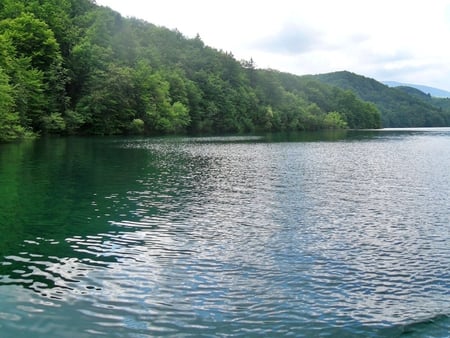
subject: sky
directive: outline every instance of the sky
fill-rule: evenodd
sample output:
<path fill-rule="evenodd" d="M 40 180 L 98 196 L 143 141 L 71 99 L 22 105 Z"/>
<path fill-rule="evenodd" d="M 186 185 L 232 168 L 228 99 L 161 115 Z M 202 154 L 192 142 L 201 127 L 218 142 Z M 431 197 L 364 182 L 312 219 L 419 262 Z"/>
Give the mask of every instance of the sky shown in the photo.
<path fill-rule="evenodd" d="M 432 86 L 450 91 L 450 0 L 364 0 L 225 0 L 95 0 L 98 5 L 107 6 L 119 12 L 124 16 L 139 18 L 159 26 L 176 29 L 189 38 L 199 35 L 206 45 L 231 53 L 239 60 L 254 60 L 256 67 L 274 69 L 299 75 L 323 73 L 346 70 L 382 81 L 395 81 Z"/>

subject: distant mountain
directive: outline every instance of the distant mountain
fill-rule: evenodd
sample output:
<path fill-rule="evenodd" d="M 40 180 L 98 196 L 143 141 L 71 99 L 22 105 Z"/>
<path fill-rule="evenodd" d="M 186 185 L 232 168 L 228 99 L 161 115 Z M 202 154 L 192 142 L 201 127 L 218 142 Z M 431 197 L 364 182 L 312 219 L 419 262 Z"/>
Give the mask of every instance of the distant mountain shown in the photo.
<path fill-rule="evenodd" d="M 410 95 L 415 97 L 428 103 L 434 106 L 440 110 L 441 111 L 450 111 L 450 98 L 444 98 L 431 96 L 430 94 L 426 94 L 422 91 L 412 87 L 406 86 L 398 86 L 400 87 L 395 87 L 395 89 L 403 91 Z"/>
<path fill-rule="evenodd" d="M 421 91 L 426 94 L 429 94 L 434 97 L 443 98 L 450 98 L 450 92 L 445 90 L 432 87 L 428 86 L 414 84 L 404 83 L 393 81 L 383 81 L 382 83 L 390 87 L 401 87 L 399 86 L 406 87 L 404 86 L 409 87 L 415 88 Z"/>
<path fill-rule="evenodd" d="M 320 81 L 340 88 L 346 90 L 352 90 L 359 98 L 374 103 L 381 113 L 383 127 L 417 127 L 450 126 L 450 110 L 442 105 L 437 106 L 429 96 L 415 89 L 402 87 L 394 88 L 388 86 L 373 79 L 369 78 L 346 71 L 316 75 L 311 76 Z"/>
<path fill-rule="evenodd" d="M 430 101 L 431 99 L 431 95 L 424 92 L 414 87 L 406 86 L 395 86 L 395 88 L 404 92 L 410 95 L 425 101 Z"/>

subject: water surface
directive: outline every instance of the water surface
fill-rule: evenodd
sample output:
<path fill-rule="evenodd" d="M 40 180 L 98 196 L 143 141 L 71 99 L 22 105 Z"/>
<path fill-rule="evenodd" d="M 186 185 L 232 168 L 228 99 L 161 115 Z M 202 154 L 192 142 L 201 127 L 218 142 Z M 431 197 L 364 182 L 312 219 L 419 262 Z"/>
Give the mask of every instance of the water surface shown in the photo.
<path fill-rule="evenodd" d="M 216 336 L 371 337 L 448 337 L 450 303 L 450 129 L 440 128 L 256 136 L 153 138 L 80 138 L 46 139 L 0 146 L 0 332 L 2 337 L 138 337 L 161 336 L 210 337 Z"/>

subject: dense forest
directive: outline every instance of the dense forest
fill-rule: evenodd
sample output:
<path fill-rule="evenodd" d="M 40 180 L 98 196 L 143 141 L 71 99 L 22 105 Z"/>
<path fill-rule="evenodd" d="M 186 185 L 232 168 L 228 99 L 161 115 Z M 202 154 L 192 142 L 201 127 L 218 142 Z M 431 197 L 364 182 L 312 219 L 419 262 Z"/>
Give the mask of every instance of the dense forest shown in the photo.
<path fill-rule="evenodd" d="M 450 100 L 435 98 L 409 87 L 390 88 L 372 79 L 348 72 L 338 72 L 318 75 L 298 76 L 271 70 L 258 69 L 253 60 L 236 60 L 232 54 L 206 46 L 199 37 L 186 38 L 181 32 L 164 28 L 134 18 L 125 18 L 111 9 L 99 6 L 92 0 L 3 0 L 0 4 L 0 141 L 9 141 L 29 135 L 48 134 L 95 134 L 100 135 L 123 134 L 220 133 L 357 128 L 440 126 L 450 126 Z"/>
<path fill-rule="evenodd" d="M 407 86 L 400 86 L 396 88 L 405 92 L 412 96 L 424 101 L 429 104 L 434 106 L 434 107 L 438 108 L 439 112 L 440 112 L 446 116 L 446 126 L 450 125 L 450 114 L 447 112 L 450 112 L 450 99 L 448 98 L 431 96 L 430 94 L 426 94 L 420 90 Z"/>
<path fill-rule="evenodd" d="M 231 53 L 207 47 L 198 36 L 190 40 L 178 31 L 174 31 L 132 18 L 125 18 L 111 9 L 99 6 L 92 0 L 1 0 L 0 5 L 0 141 L 12 140 L 23 136 L 49 133 L 62 134 L 120 134 L 213 133 L 291 130 L 311 130 L 329 128 L 380 128 L 380 114 L 373 104 L 362 101 L 353 93 L 317 81 L 269 70 L 258 70 L 252 60 L 236 60 Z"/>
<path fill-rule="evenodd" d="M 349 72 L 344 71 L 306 77 L 318 80 L 330 85 L 337 86 L 342 89 L 352 91 L 361 99 L 374 103 L 381 113 L 383 127 L 427 127 L 450 126 L 450 100 L 442 98 L 435 98 L 411 87 L 399 87 L 391 88 L 373 79 L 368 78 Z"/>

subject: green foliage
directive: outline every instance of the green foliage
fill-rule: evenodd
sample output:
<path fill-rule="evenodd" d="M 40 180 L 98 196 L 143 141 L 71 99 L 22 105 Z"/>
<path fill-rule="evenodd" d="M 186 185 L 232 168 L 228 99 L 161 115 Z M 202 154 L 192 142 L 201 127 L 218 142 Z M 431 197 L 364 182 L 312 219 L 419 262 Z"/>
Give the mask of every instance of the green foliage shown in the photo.
<path fill-rule="evenodd" d="M 341 114 L 337 112 L 330 112 L 325 116 L 324 120 L 324 124 L 327 129 L 345 129 L 349 126 L 345 120 Z"/>
<path fill-rule="evenodd" d="M 43 126 L 43 130 L 50 133 L 60 133 L 66 130 L 66 123 L 60 113 L 51 113 L 50 115 L 46 115 L 42 117 Z"/>
<path fill-rule="evenodd" d="M 260 90 L 265 98 L 271 100 L 271 106 L 279 112 L 282 128 L 289 129 L 311 130 L 329 128 L 324 121 L 326 114 L 333 111 L 339 112 L 342 118 L 349 128 L 379 128 L 381 124 L 380 119 L 380 114 L 376 106 L 358 98 L 350 91 L 346 91 L 320 82 L 310 76 L 299 77 L 291 74 L 281 73 L 274 71 L 259 71 L 259 75 L 263 72 L 263 78 L 255 81 L 258 83 L 261 81 L 262 87 Z"/>
<path fill-rule="evenodd" d="M 16 110 L 19 114 L 22 126 L 37 131 L 46 130 L 46 121 L 51 120 L 55 113 L 61 114 L 67 109 L 68 101 L 65 91 L 65 86 L 67 81 L 66 72 L 62 65 L 63 59 L 54 32 L 47 23 L 36 17 L 34 13 L 28 12 L 27 8 L 35 8 L 35 13 L 54 19 L 53 15 L 45 11 L 47 4 L 40 6 L 36 2 L 30 1 L 23 5 L 24 11 L 14 17 L 5 19 L 0 22 L 0 35 L 5 43 L 8 57 L 5 67 L 15 89 L 14 93 Z M 63 5 L 61 1 L 59 8 Z"/>
<path fill-rule="evenodd" d="M 15 49 L 11 41 L 4 35 L 0 34 L 0 67 L 8 78 L 8 82 L 12 89 L 11 95 L 13 99 L 12 106 L 12 110 L 18 113 L 21 125 L 27 128 L 32 126 L 33 122 L 37 122 L 42 114 L 46 103 L 45 96 L 43 90 L 43 72 L 32 68 L 30 58 L 24 57 L 15 57 Z"/>
<path fill-rule="evenodd" d="M 69 134 L 76 134 L 81 127 L 86 123 L 85 117 L 83 116 L 79 113 L 71 110 L 67 110 L 64 115 L 63 117 L 65 122 L 66 128 L 66 132 Z"/>
<path fill-rule="evenodd" d="M 133 134 L 143 134 L 144 132 L 144 128 L 145 124 L 143 120 L 141 119 L 133 119 L 130 125 L 129 131 Z"/>
<path fill-rule="evenodd" d="M 0 69 L 2 73 L 2 124 L 18 131 L 29 130 L 37 133 L 80 134 L 158 134 L 192 132 L 206 132 L 210 133 L 291 130 L 310 130 L 334 128 L 375 128 L 380 126 L 380 116 L 375 106 L 364 102 L 352 93 L 324 84 L 315 79 L 300 77 L 275 71 L 257 69 L 253 60 L 239 62 L 231 54 L 205 46 L 200 37 L 188 39 L 179 32 L 160 27 L 135 19 L 127 19 L 110 9 L 98 6 L 92 0 L 4 0 L 0 5 Z"/>
<path fill-rule="evenodd" d="M 337 72 L 310 77 L 345 90 L 349 90 L 356 94 L 360 99 L 374 103 L 381 113 L 382 119 L 382 123 L 384 127 L 422 127 L 445 126 L 450 125 L 450 106 L 441 105 L 445 99 L 440 100 L 438 99 L 434 100 L 425 94 L 413 88 L 406 87 L 390 88 L 374 80 L 348 72 Z M 377 118 L 369 114 L 364 117 L 365 120 Z"/>
<path fill-rule="evenodd" d="M 59 58 L 59 46 L 52 31 L 45 22 L 35 18 L 33 14 L 28 13 L 24 13 L 20 16 L 13 19 L 6 19 L 0 22 L 0 33 L 9 38 L 15 48 L 17 56 L 22 57 L 30 57 L 32 66 L 38 69 L 46 70 Z"/>
<path fill-rule="evenodd" d="M 43 72 L 32 67 L 28 58 L 16 58 L 13 63 L 13 67 L 10 73 L 11 82 L 14 86 L 15 111 L 17 111 L 20 117 L 21 124 L 28 129 L 34 129 L 39 130 L 41 118 L 44 115 L 48 105 L 48 98 L 45 94 L 44 74 Z"/>
<path fill-rule="evenodd" d="M 24 135 L 25 131 L 23 127 L 20 126 L 18 114 L 14 113 L 12 110 L 14 105 L 13 92 L 13 88 L 9 85 L 7 76 L 0 67 L 0 142 L 10 141 L 18 138 Z"/>
<path fill-rule="evenodd" d="M 135 116 L 133 94 L 134 96 L 134 90 L 132 74 L 132 69 L 125 67 L 121 67 L 114 64 L 110 64 L 105 71 L 101 70 L 97 70 L 93 72 L 87 82 L 88 93 L 82 97 L 77 106 L 76 112 L 80 114 L 86 122 L 84 127 L 89 133 L 107 135 L 124 133 L 128 129 L 129 123 Z"/>
<path fill-rule="evenodd" d="M 169 130 L 167 131 L 174 132 L 179 132 L 185 130 L 185 128 L 189 125 L 190 121 L 189 110 L 183 103 L 179 102 L 175 102 L 172 106 L 170 112 L 170 122 L 171 126 Z"/>

